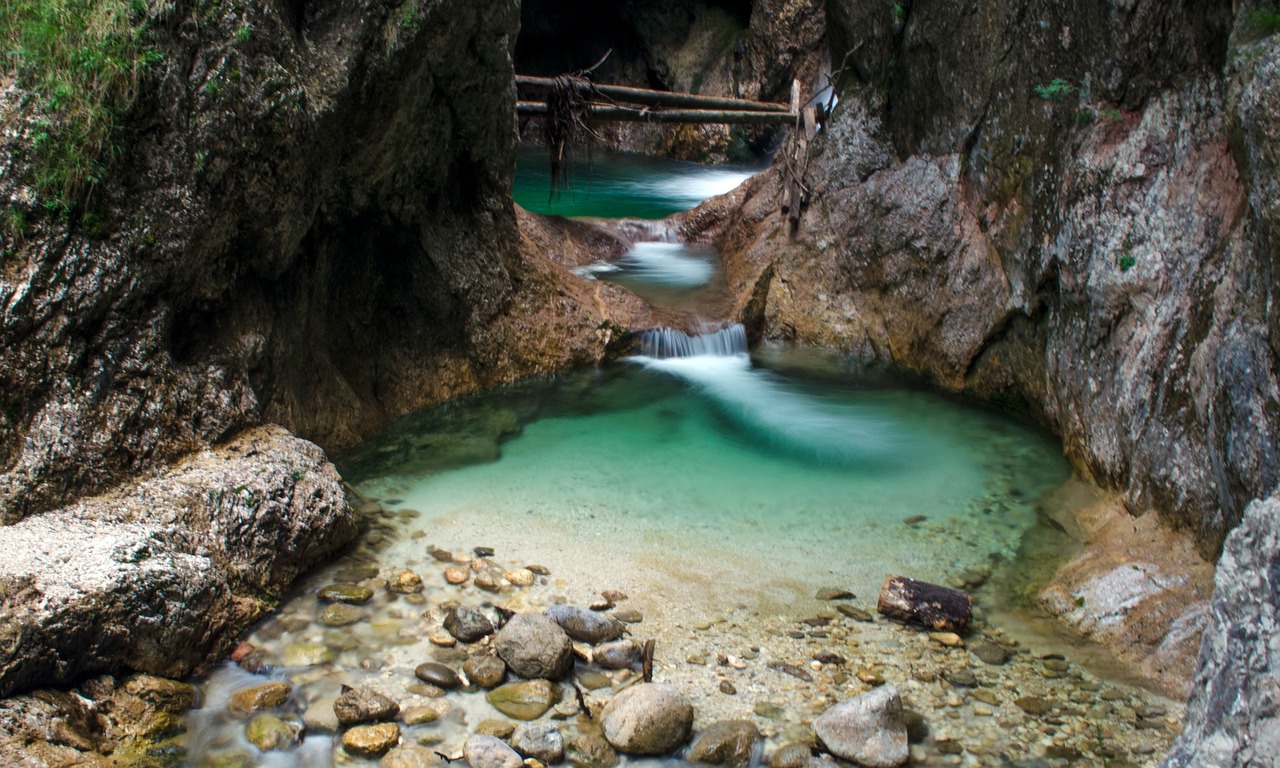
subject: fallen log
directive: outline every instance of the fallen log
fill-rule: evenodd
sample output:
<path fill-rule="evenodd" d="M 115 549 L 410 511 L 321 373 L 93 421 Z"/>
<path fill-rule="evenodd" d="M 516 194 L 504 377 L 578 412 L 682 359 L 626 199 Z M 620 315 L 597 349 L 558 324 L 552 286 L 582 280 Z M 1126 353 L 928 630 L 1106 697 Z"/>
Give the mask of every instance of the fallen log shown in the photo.
<path fill-rule="evenodd" d="M 892 576 L 885 583 L 880 593 L 877 606 L 878 612 L 891 618 L 922 625 L 937 631 L 959 632 L 964 630 L 970 617 L 973 603 L 972 597 L 963 591 L 899 576 Z"/>
<path fill-rule="evenodd" d="M 798 118 L 796 114 L 776 112 L 694 109 L 650 109 L 593 103 L 589 105 L 589 114 L 592 120 L 675 123 L 710 123 L 763 125 L 794 124 Z M 545 103 L 533 101 L 517 101 L 517 115 L 524 117 L 540 117 L 548 115 L 549 111 Z"/>
<path fill-rule="evenodd" d="M 794 114 L 796 110 L 790 109 L 788 104 L 755 101 L 728 97 L 720 97 L 662 91 L 632 87 L 592 83 L 581 79 L 567 79 L 584 97 L 600 96 L 622 102 L 655 106 L 721 110 L 786 113 Z M 555 89 L 560 78 L 516 75 L 515 80 L 518 87 L 528 92 L 549 92 Z"/>

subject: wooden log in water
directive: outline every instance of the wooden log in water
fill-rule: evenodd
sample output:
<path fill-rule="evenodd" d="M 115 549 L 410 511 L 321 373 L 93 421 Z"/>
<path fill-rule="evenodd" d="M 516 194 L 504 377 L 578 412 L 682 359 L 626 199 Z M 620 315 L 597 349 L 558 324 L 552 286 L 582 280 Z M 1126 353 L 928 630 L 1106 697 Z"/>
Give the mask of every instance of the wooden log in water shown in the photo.
<path fill-rule="evenodd" d="M 958 632 L 966 628 L 972 609 L 973 598 L 963 591 L 899 576 L 892 576 L 885 583 L 880 593 L 877 606 L 878 612 L 888 617 L 922 625 L 935 630 Z"/>
<path fill-rule="evenodd" d="M 589 98 L 597 95 L 622 102 L 667 107 L 737 111 L 757 111 L 795 114 L 796 110 L 789 109 L 787 104 L 764 102 L 728 97 L 720 97 L 662 91 L 624 86 L 591 83 L 584 81 L 574 81 L 579 92 Z M 528 92 L 546 92 L 557 88 L 558 78 L 516 75 L 515 80 L 518 87 Z"/>
<path fill-rule="evenodd" d="M 798 116 L 794 114 L 771 112 L 696 109 L 652 109 L 600 104 L 589 104 L 591 118 L 597 120 L 673 123 L 770 125 L 793 124 Z M 529 101 L 517 101 L 517 114 L 522 117 L 541 117 L 548 113 L 547 105 L 543 102 Z"/>

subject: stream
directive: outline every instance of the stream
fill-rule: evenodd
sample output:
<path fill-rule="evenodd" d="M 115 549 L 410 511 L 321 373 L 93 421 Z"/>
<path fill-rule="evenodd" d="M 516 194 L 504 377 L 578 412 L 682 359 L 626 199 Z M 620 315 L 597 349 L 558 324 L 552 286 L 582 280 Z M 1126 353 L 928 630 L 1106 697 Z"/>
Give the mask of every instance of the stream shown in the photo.
<path fill-rule="evenodd" d="M 414 668 L 428 660 L 460 668 L 469 651 L 440 628 L 449 606 L 537 610 L 562 601 L 588 605 L 610 590 L 615 612 L 637 640 L 656 640 L 654 678 L 685 691 L 698 712 L 695 731 L 718 719 L 751 719 L 766 738 L 753 763 L 789 741 L 811 740 L 810 722 L 830 705 L 888 680 L 929 726 L 911 747 L 914 765 L 1153 765 L 1175 735 L 1180 707 L 1114 677 L 1092 651 L 1025 630 L 1009 605 L 1008 579 L 1051 491 L 1071 478 L 1059 441 L 1015 419 L 935 393 L 917 383 L 824 351 L 769 345 L 749 350 L 741 326 L 710 326 L 703 336 L 651 330 L 635 358 L 511 386 L 408 416 L 335 462 L 362 497 L 362 539 L 346 554 L 300 581 L 278 611 L 251 633 L 252 664 L 223 664 L 200 682 L 203 705 L 188 716 L 187 765 L 198 767 L 379 765 L 378 760 L 352 757 L 341 748 L 332 705 L 344 685 L 372 687 L 400 703 L 403 748 L 380 764 L 397 768 L 458 756 L 467 733 L 508 731 L 510 722 L 475 685 L 448 692 L 415 678 Z M 522 149 L 516 180 L 516 201 L 535 211 L 577 216 L 658 218 L 739 184 L 750 169 L 708 168 L 663 160 L 599 154 L 570 172 L 574 190 L 548 200 L 544 152 Z M 643 243 L 614 263 L 591 265 L 580 274 L 626 286 L 653 304 L 688 309 L 723 286 L 718 253 L 703 247 L 663 241 Z M 976 620 L 991 622 L 961 647 L 873 615 L 885 577 L 898 574 L 976 591 Z M 245 721 L 226 711 L 232 693 L 268 679 L 293 685 L 280 717 L 305 733 L 284 749 L 262 752 L 246 739 Z M 558 725 L 578 762 L 588 764 L 582 740 L 599 731 L 568 690 L 540 718 Z M 580 661 L 575 676 L 589 703 L 634 682 L 636 669 L 608 670 Z M 316 594 L 331 584 L 367 585 L 372 599 L 338 612 Z M 422 579 L 422 589 L 388 590 L 407 571 Z M 622 759 L 625 764 L 678 764 L 679 759 Z"/>

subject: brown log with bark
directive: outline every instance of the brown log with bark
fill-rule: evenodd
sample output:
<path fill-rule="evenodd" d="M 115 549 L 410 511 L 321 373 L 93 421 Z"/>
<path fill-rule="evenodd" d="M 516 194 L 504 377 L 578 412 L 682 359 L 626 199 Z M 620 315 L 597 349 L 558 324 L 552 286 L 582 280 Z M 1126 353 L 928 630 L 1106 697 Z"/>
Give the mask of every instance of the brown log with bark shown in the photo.
<path fill-rule="evenodd" d="M 794 124 L 797 118 L 795 114 L 780 112 L 722 110 L 714 109 L 655 109 L 596 103 L 587 105 L 592 120 L 675 123 L 773 125 Z M 517 114 L 522 117 L 542 117 L 550 113 L 546 103 L 534 101 L 517 101 Z"/>
<path fill-rule="evenodd" d="M 962 591 L 901 576 L 892 576 L 885 583 L 880 593 L 877 606 L 878 612 L 888 617 L 924 626 L 939 631 L 961 632 L 965 629 L 970 618 L 973 600 L 971 596 Z"/>
<path fill-rule="evenodd" d="M 569 81 L 587 99 L 602 97 L 620 102 L 666 107 L 738 111 L 758 111 L 795 114 L 796 110 L 790 109 L 787 104 L 764 102 L 728 97 L 709 96 L 594 83 L 582 79 Z M 516 75 L 515 80 L 519 88 L 529 93 L 548 92 L 556 88 L 558 78 Z"/>

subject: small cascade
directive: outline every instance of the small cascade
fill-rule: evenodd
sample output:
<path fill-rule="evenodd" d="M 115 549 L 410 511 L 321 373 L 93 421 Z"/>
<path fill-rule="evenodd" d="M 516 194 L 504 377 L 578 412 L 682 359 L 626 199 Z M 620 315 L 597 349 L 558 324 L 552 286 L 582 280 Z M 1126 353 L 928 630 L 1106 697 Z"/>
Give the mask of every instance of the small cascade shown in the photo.
<path fill-rule="evenodd" d="M 684 358 L 705 356 L 722 357 L 744 356 L 749 352 L 744 325 L 735 324 L 711 333 L 692 336 L 681 331 L 668 328 L 651 329 L 641 334 L 640 347 L 642 356 L 657 359 Z"/>
<path fill-rule="evenodd" d="M 611 224 L 611 228 L 622 236 L 636 244 L 649 242 L 662 243 L 679 243 L 680 239 L 677 231 L 668 219 L 651 220 L 647 219 L 626 218 L 617 220 Z"/>

